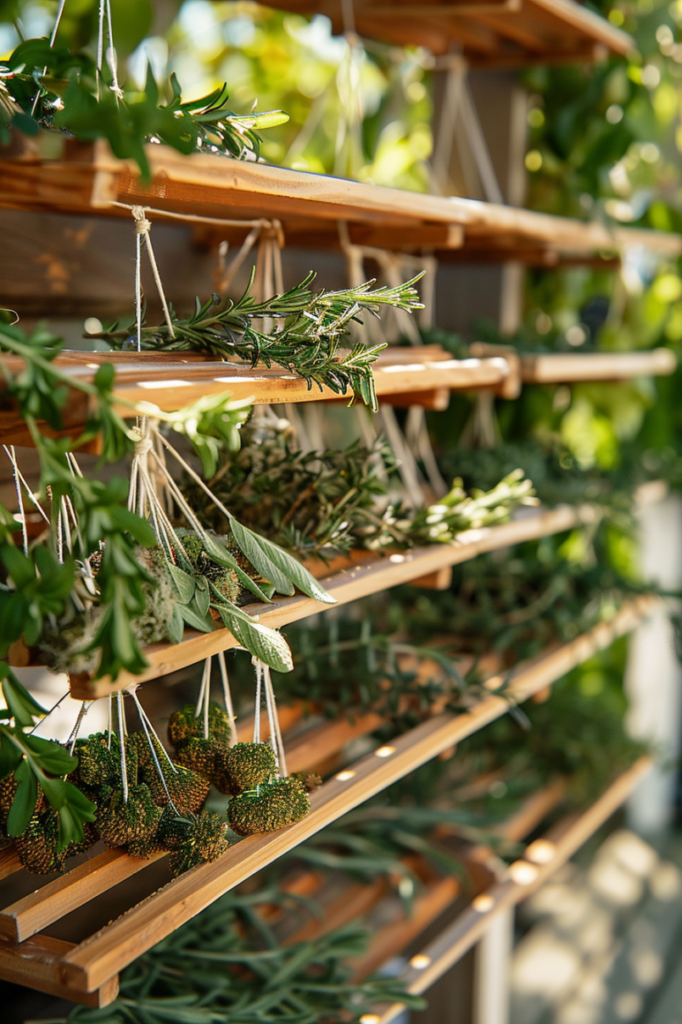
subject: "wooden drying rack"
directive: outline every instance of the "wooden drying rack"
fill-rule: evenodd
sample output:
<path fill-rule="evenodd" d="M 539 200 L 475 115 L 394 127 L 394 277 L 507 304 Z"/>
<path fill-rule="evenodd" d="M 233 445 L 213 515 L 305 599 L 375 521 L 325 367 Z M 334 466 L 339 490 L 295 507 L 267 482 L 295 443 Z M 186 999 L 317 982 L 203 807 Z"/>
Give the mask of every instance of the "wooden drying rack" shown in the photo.
<path fill-rule="evenodd" d="M 271 217 L 280 221 L 288 245 L 339 247 L 338 221 L 346 223 L 351 243 L 391 250 L 418 250 L 425 246 L 438 254 L 470 247 L 474 259 L 498 258 L 500 252 L 515 260 L 538 258 L 541 264 L 547 251 L 592 259 L 594 254 L 618 254 L 624 247 L 641 246 L 672 260 L 682 252 L 682 237 L 652 230 L 611 228 L 595 221 L 588 223 L 497 204 L 454 197 L 440 197 L 201 153 L 184 156 L 163 145 L 151 145 L 145 148 L 153 177 L 150 185 L 142 186 L 135 164 L 114 158 L 103 139 L 91 145 L 67 143 L 62 159 L 42 160 L 28 151 L 21 160 L 0 159 L 0 206 L 18 209 L 130 217 L 130 206 L 139 205 L 151 208 L 149 216 L 213 220 L 220 239 L 240 243 L 256 221 Z M 244 219 L 244 226 L 219 223 Z"/>
<path fill-rule="evenodd" d="M 566 645 L 558 646 L 502 675 L 493 675 L 485 685 L 492 692 L 461 715 L 438 714 L 335 775 L 311 796 L 312 811 L 305 819 L 281 831 L 244 839 L 212 863 L 203 864 L 170 882 L 78 945 L 48 937 L 42 930 L 164 856 L 142 862 L 117 849 L 101 853 L 0 912 L 0 976 L 51 994 L 91 1005 L 106 1005 L 116 997 L 118 972 L 205 907 L 349 811 L 505 713 L 512 703 L 519 703 L 539 692 L 595 653 L 635 627 L 656 605 L 655 598 L 641 597 L 623 606 L 610 622 L 600 624 Z M 343 733 L 334 733 L 338 722 L 321 724 L 312 745 L 309 738 L 300 746 L 309 752 L 298 757 L 297 770 L 317 767 L 333 754 L 331 736 L 344 743 Z M 0 878 L 9 877 L 21 868 L 12 850 L 0 855 Z M 505 697 L 495 694 L 504 684 Z"/>
<path fill-rule="evenodd" d="M 627 799 L 653 766 L 652 758 L 644 755 L 630 768 L 617 777 L 598 799 L 584 812 L 567 815 L 541 839 L 528 847 L 522 860 L 515 863 L 506 874 L 478 896 L 443 932 L 413 957 L 399 977 L 413 996 L 423 994 L 473 947 L 486 932 L 494 916 L 528 898 L 602 826 Z M 376 1024 L 390 1024 L 404 1008 L 403 1004 L 395 1004 L 389 1007 L 377 1009 Z"/>
<path fill-rule="evenodd" d="M 216 358 L 192 353 L 138 352 L 114 352 L 67 350 L 54 359 L 51 365 L 82 383 L 91 383 L 99 366 L 110 362 L 116 369 L 115 397 L 127 402 L 149 402 L 170 412 L 179 409 L 205 396 L 229 393 L 234 399 L 250 399 L 256 404 L 266 405 L 320 401 L 348 402 L 352 396 L 351 390 L 340 396 L 327 387 L 309 386 L 302 377 L 278 367 L 267 368 L 225 363 Z M 384 351 L 373 365 L 375 384 L 380 402 L 401 407 L 416 405 L 441 411 L 448 407 L 451 391 L 489 391 L 507 398 L 517 397 L 521 382 L 505 357 L 499 353 L 481 358 L 454 359 L 438 345 L 390 348 Z M 90 411 L 90 398 L 72 387 L 63 414 L 63 434 L 78 436 L 82 431 Z M 32 446 L 32 439 L 16 408 L 9 403 L 0 412 L 0 442 Z M 25 363 L 16 356 L 2 355 L 2 365 L 12 374 L 20 373 Z M 116 411 L 128 419 L 136 413 L 121 404 Z M 44 433 L 52 433 L 46 425 L 40 425 Z"/>
<path fill-rule="evenodd" d="M 350 567 L 320 578 L 326 590 L 342 605 L 418 579 L 475 557 L 479 554 L 557 533 L 597 521 L 601 513 L 595 505 L 586 504 L 579 506 L 560 506 L 550 511 L 528 515 L 506 524 L 462 532 L 453 544 L 440 544 L 379 556 L 363 551 L 357 554 L 359 561 Z M 179 644 L 162 643 L 149 646 L 144 652 L 149 665 L 138 677 L 122 671 L 115 682 L 105 678 L 94 681 L 87 675 L 71 675 L 71 696 L 84 700 L 96 699 L 125 688 L 133 683 L 139 684 L 200 662 L 214 654 L 239 646 L 228 629 L 220 628 L 209 634 L 188 630 Z M 301 595 L 288 598 L 278 598 L 269 605 L 251 604 L 244 609 L 265 625 L 278 628 L 334 607 Z M 20 643 L 10 650 L 9 661 L 17 668 L 36 663 L 31 652 Z"/>
<path fill-rule="evenodd" d="M 475 342 L 470 347 L 471 358 L 454 359 L 438 345 L 387 348 L 373 365 L 376 390 L 380 403 L 406 408 L 415 405 L 440 412 L 447 408 L 452 392 L 489 392 L 509 400 L 518 397 L 522 384 L 573 383 L 584 381 L 623 381 L 633 377 L 669 375 L 675 371 L 678 362 L 672 349 L 662 348 L 638 352 L 615 352 L 519 354 L 511 346 Z M 169 411 L 180 409 L 206 395 L 229 393 L 235 399 L 251 399 L 254 404 L 274 405 L 317 401 L 348 402 L 352 393 L 339 396 L 326 387 L 308 386 L 303 378 L 278 368 L 237 366 L 198 354 L 153 352 L 140 353 L 66 350 L 52 362 L 55 367 L 81 382 L 90 383 L 100 365 L 111 362 L 116 368 L 115 396 L 127 402 L 149 402 Z M 89 397 L 72 387 L 63 414 L 63 436 L 80 436 L 90 412 Z M 0 412 L 0 443 L 32 447 L 33 441 L 15 406 L 8 402 Z M 20 358 L 5 354 L 1 362 L 12 375 L 20 372 L 24 364 Z M 122 404 L 116 410 L 127 419 L 135 413 Z M 45 423 L 40 426 L 48 436 L 54 433 Z"/>
<path fill-rule="evenodd" d="M 505 68 L 570 61 L 591 61 L 604 59 L 609 53 L 626 55 L 635 48 L 630 36 L 593 12 L 570 0 L 444 0 L 419 3 L 414 0 L 364 0 L 354 6 L 355 27 L 361 36 L 400 46 L 423 46 L 438 55 L 445 55 L 454 48 L 475 68 Z M 319 12 L 331 18 L 334 33 L 345 32 L 341 0 L 269 0 L 269 6 L 309 16 Z"/>
<path fill-rule="evenodd" d="M 437 869 L 423 855 L 407 855 L 400 860 L 421 882 L 423 890 L 413 901 L 410 911 L 407 915 L 401 900 L 389 922 L 374 931 L 371 920 L 365 922 L 372 933 L 366 952 L 352 963 L 355 978 L 361 979 L 376 971 L 413 941 L 462 895 L 462 887 L 456 878 Z M 282 945 L 314 940 L 369 914 L 391 893 L 391 883 L 385 876 L 367 883 L 349 881 L 339 889 L 334 884 L 328 897 L 324 884 L 324 876 L 313 870 L 283 880 L 282 891 L 291 891 L 295 885 L 296 891 L 314 899 L 323 906 L 324 917 L 311 919 L 293 931 L 286 915 L 280 912 L 280 922 L 275 921 L 276 934 Z M 488 831 L 489 836 L 502 839 L 509 843 L 518 843 L 539 826 L 549 813 L 560 804 L 566 793 L 565 779 L 558 778 L 525 798 L 518 810 L 507 819 Z M 491 849 L 460 843 L 455 853 L 469 877 L 469 886 L 475 894 L 481 891 L 481 858 L 491 858 Z M 436 829 L 433 837 L 437 840 L 450 833 L 443 829 Z M 486 869 L 486 879 L 491 871 Z"/>

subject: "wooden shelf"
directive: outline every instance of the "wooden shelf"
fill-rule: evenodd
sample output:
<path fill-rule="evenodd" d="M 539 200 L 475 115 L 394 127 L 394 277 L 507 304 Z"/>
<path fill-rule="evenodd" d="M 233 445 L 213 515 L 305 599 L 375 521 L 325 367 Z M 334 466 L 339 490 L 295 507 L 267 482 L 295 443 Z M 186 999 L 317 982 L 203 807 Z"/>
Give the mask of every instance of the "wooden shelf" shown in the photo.
<path fill-rule="evenodd" d="M 677 368 L 677 357 L 672 349 L 666 348 L 629 352 L 605 352 L 541 353 L 536 354 L 520 353 L 511 346 L 476 342 L 469 346 L 471 354 L 480 358 L 490 358 L 496 354 L 505 358 L 511 364 L 510 377 L 515 380 L 520 379 L 523 384 L 566 384 L 584 382 L 617 382 L 643 376 L 663 376 L 673 374 Z"/>
<path fill-rule="evenodd" d="M 624 55 L 634 50 L 634 43 L 630 36 L 601 17 L 572 0 L 439 0 L 422 3 L 412 0 L 363 0 L 354 6 L 355 28 L 361 36 L 400 46 L 422 46 L 439 55 L 448 53 L 454 45 L 473 67 L 514 67 L 570 61 L 592 61 L 604 59 L 609 53 Z M 331 18 L 334 33 L 341 33 L 345 29 L 341 0 L 268 0 L 268 6 L 310 16 L 319 12 Z"/>
<path fill-rule="evenodd" d="M 644 756 L 617 778 L 588 810 L 568 816 L 545 835 L 542 852 L 550 857 L 549 861 L 533 862 L 534 844 L 527 848 L 525 858 L 515 863 L 504 878 L 479 895 L 466 910 L 419 954 L 413 958 L 399 977 L 414 995 L 422 994 L 460 960 L 485 933 L 494 915 L 515 905 L 528 897 L 560 867 L 603 825 L 631 794 L 653 765 L 652 758 Z M 377 1024 L 390 1024 L 404 1008 L 402 1004 L 396 1004 L 377 1012 Z M 527 882 L 522 884 L 520 867 Z"/>
<path fill-rule="evenodd" d="M 70 145 L 61 160 L 0 160 L 0 206 L 18 209 L 63 212 L 85 215 L 94 213 L 130 218 L 130 210 L 114 204 L 149 206 L 152 220 L 162 215 L 251 221 L 269 217 L 280 220 L 288 245 L 339 246 L 338 220 L 346 221 L 352 242 L 388 249 L 419 249 L 423 246 L 440 253 L 461 249 L 475 259 L 486 258 L 486 254 L 505 252 L 512 259 L 537 258 L 542 264 L 548 251 L 592 258 L 595 253 L 618 254 L 623 247 L 641 246 L 673 259 L 682 252 L 681 236 L 647 230 L 611 228 L 597 222 L 587 223 L 506 206 L 459 198 L 434 196 L 201 153 L 184 156 L 167 147 L 153 144 L 146 148 L 153 178 L 148 188 L 142 187 L 135 165 L 115 159 L 102 141 L 92 145 Z M 215 225 L 219 238 L 239 242 L 246 236 L 252 225 Z"/>
<path fill-rule="evenodd" d="M 116 989 L 115 977 L 120 970 L 218 898 L 349 811 L 507 712 L 511 703 L 521 703 L 636 626 L 654 608 L 656 600 L 646 597 L 630 602 L 608 623 L 603 623 L 568 644 L 554 649 L 486 681 L 491 693 L 462 714 L 439 713 L 386 746 L 377 749 L 325 783 L 311 798 L 312 810 L 306 818 L 284 830 L 241 840 L 216 861 L 198 867 L 170 882 L 77 946 L 65 944 L 61 951 L 46 953 L 42 942 L 51 942 L 39 931 L 151 863 L 114 851 L 102 853 L 0 912 L 0 977 L 16 980 L 16 960 L 22 959 L 22 983 L 76 1001 L 110 1002 Z M 322 733 L 306 764 L 312 766 L 329 752 L 329 738 Z M 16 859 L 11 850 L 0 854 L 0 877 L 16 871 Z M 495 695 L 504 686 L 505 697 Z"/>
<path fill-rule="evenodd" d="M 473 558 L 479 554 L 568 530 L 578 525 L 595 522 L 601 514 L 596 506 L 587 504 L 579 506 L 560 506 L 553 510 L 525 516 L 506 524 L 463 532 L 454 543 L 429 546 L 381 556 L 360 552 L 361 561 L 353 567 L 322 577 L 321 581 L 339 606 L 366 597 Z M 125 688 L 132 683 L 141 683 L 170 673 L 199 662 L 212 655 L 239 646 L 228 629 L 220 628 L 211 633 L 186 631 L 182 642 L 172 645 L 167 643 L 152 645 L 144 650 L 149 667 L 136 678 L 122 671 L 115 683 L 105 678 L 93 682 L 87 675 L 71 676 L 71 694 L 78 699 L 96 699 Z M 246 607 L 247 611 L 265 625 L 277 628 L 335 607 L 299 595 L 273 601 L 271 605 L 253 604 Z M 10 662 L 20 667 L 35 663 L 27 649 L 15 647 L 10 652 Z"/>
<path fill-rule="evenodd" d="M 215 358 L 192 353 L 136 352 L 89 352 L 70 350 L 57 357 L 51 365 L 80 382 L 91 383 L 100 365 L 111 362 L 116 368 L 115 396 L 129 402 L 150 402 L 168 411 L 177 410 L 208 395 L 230 393 L 234 399 L 252 399 L 255 404 L 279 404 L 318 401 L 350 401 L 352 392 L 339 396 L 327 387 L 309 387 L 303 378 L 280 368 L 252 367 L 221 362 Z M 489 390 L 507 397 L 515 397 L 521 388 L 518 374 L 501 354 L 481 358 L 453 359 L 439 345 L 391 348 L 382 353 L 374 365 L 375 384 L 380 402 L 401 407 L 420 405 L 437 410 L 447 409 L 451 391 Z M 89 405 L 87 396 L 72 388 L 64 412 L 64 433 L 78 436 L 88 419 Z M 0 411 L 0 441 L 32 447 L 31 435 L 16 411 L 9 407 Z M 13 375 L 21 371 L 24 361 L 14 356 L 3 356 L 2 363 Z M 116 410 L 124 417 L 132 418 L 135 412 L 121 404 Z"/>

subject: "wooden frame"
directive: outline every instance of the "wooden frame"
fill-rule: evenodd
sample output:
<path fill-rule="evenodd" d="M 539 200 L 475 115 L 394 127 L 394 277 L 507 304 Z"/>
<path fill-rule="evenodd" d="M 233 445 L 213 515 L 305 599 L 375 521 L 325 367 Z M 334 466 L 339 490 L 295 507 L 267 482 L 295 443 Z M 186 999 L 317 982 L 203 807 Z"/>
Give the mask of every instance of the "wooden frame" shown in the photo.
<path fill-rule="evenodd" d="M 463 532 L 452 544 L 435 545 L 379 556 L 364 551 L 358 553 L 362 561 L 351 567 L 323 577 L 321 581 L 340 606 L 460 563 L 485 552 L 554 534 L 596 521 L 601 516 L 597 506 L 586 504 L 579 506 L 560 506 L 552 510 L 514 520 L 506 524 Z M 87 675 L 71 675 L 71 694 L 78 699 L 95 699 L 197 663 L 212 655 L 239 646 L 228 629 L 221 628 L 206 634 L 188 630 L 179 644 L 156 644 L 144 649 L 149 667 L 137 677 L 122 671 L 115 682 L 105 678 L 94 681 Z M 275 629 L 336 606 L 325 605 L 299 594 L 290 598 L 278 598 L 269 605 L 251 604 L 245 609 L 265 624 Z M 34 664 L 30 650 L 15 644 L 10 651 L 10 663 L 19 667 Z"/>
<path fill-rule="evenodd" d="M 491 886 L 481 894 L 435 939 L 413 958 L 399 977 L 408 987 L 410 994 L 422 994 L 460 960 L 485 933 L 496 915 L 511 908 L 531 895 L 589 839 L 622 805 L 653 766 L 652 758 L 646 756 L 641 758 L 629 769 L 617 777 L 598 799 L 584 812 L 566 816 L 539 841 L 528 846 L 524 858 L 512 865 L 506 877 Z M 395 1004 L 377 1011 L 376 1024 L 390 1024 L 404 1008 L 403 1004 Z M 544 856 L 550 860 L 534 860 L 534 849 Z"/>
<path fill-rule="evenodd" d="M 602 623 L 568 644 L 550 650 L 503 675 L 494 675 L 486 684 L 491 693 L 460 715 L 438 714 L 396 739 L 391 745 L 380 747 L 329 780 L 311 797 L 312 809 L 307 818 L 279 832 L 245 838 L 213 863 L 204 864 L 175 879 L 79 945 L 63 949 L 63 955 L 44 957 L 41 944 L 44 936 L 38 931 L 96 896 L 111 883 L 141 871 L 147 864 L 114 850 L 91 859 L 89 869 L 78 867 L 0 912 L 0 977 L 12 979 L 20 949 L 26 977 L 30 975 L 33 951 L 38 959 L 34 979 L 23 983 L 77 1001 L 99 999 L 102 1006 L 115 990 L 114 976 L 130 962 L 218 898 L 355 807 L 505 713 L 512 703 L 519 703 L 539 692 L 577 665 L 630 630 L 652 610 L 656 600 L 644 596 L 625 605 L 609 623 Z M 0 854 L 0 875 L 16 871 L 16 860 L 11 851 Z M 323 734 L 310 760 L 328 755 L 328 737 Z M 505 683 L 505 697 L 496 693 Z"/>
<path fill-rule="evenodd" d="M 572 0 L 441 0 L 437 2 L 420 3 L 415 0 L 366 0 L 355 5 L 354 16 L 355 26 L 360 35 L 396 45 L 421 45 L 442 56 L 454 45 L 474 67 L 517 67 L 537 63 L 548 64 L 573 60 L 588 61 L 601 60 L 610 53 L 625 55 L 633 50 L 634 44 L 630 36 Z M 341 33 L 345 28 L 340 0 L 272 0 L 270 6 L 307 15 L 322 13 L 331 18 L 334 32 Z"/>
<path fill-rule="evenodd" d="M 473 254 L 484 257 L 486 250 L 507 250 L 511 259 L 523 259 L 523 252 L 537 253 L 541 263 L 547 251 L 591 258 L 594 253 L 619 253 L 622 248 L 636 245 L 651 249 L 663 258 L 674 258 L 682 252 L 682 239 L 679 235 L 642 229 L 609 228 L 595 221 L 588 223 L 507 206 L 453 197 L 440 197 L 200 153 L 184 156 L 163 145 L 149 145 L 146 150 L 153 177 L 150 185 L 143 188 L 135 165 L 115 159 L 102 139 L 93 145 L 70 145 L 63 160 L 0 160 L 0 207 L 129 217 L 132 205 L 147 206 L 152 221 L 159 216 L 213 222 L 221 238 L 244 237 L 256 221 L 274 217 L 281 222 L 288 244 L 339 246 L 338 220 L 347 223 L 351 241 L 379 241 L 383 248 L 415 250 L 427 245 L 431 251 L 446 252 L 471 246 Z"/>
<path fill-rule="evenodd" d="M 54 367 L 83 383 L 91 383 L 100 365 L 111 363 L 116 369 L 115 397 L 128 402 L 150 402 L 168 411 L 177 410 L 208 395 L 229 393 L 234 399 L 251 399 L 254 403 L 267 405 L 316 401 L 350 401 L 351 390 L 340 396 L 327 387 L 308 386 L 304 378 L 280 368 L 248 367 L 193 353 L 135 352 L 90 352 L 67 350 L 53 360 Z M 513 398 L 520 392 L 520 377 L 501 354 L 480 358 L 453 359 L 439 345 L 388 348 L 373 365 L 375 384 L 380 402 L 403 407 L 418 405 L 440 410 L 447 408 L 451 391 L 489 390 Z M 88 397 L 72 387 L 64 413 L 64 433 L 76 435 L 83 429 L 89 413 Z M 22 420 L 12 408 L 0 411 L 0 438 L 3 442 L 32 446 L 32 440 Z M 16 356 L 4 355 L 1 363 L 12 374 L 20 373 L 24 361 Z M 136 412 L 120 404 L 116 409 L 123 417 L 132 418 Z"/>

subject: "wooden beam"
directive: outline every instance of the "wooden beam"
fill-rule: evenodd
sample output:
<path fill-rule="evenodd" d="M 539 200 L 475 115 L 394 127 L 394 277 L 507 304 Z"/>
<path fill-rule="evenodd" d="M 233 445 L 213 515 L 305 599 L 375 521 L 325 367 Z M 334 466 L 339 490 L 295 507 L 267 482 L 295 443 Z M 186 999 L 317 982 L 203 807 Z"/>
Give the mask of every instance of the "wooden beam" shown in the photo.
<path fill-rule="evenodd" d="M 619 381 L 641 376 L 669 375 L 675 372 L 677 365 L 677 358 L 673 350 L 668 348 L 659 348 L 648 351 L 632 352 L 608 352 L 558 353 L 531 355 L 520 354 L 521 374 L 523 382 L 528 384 L 569 383 L 584 381 Z"/>

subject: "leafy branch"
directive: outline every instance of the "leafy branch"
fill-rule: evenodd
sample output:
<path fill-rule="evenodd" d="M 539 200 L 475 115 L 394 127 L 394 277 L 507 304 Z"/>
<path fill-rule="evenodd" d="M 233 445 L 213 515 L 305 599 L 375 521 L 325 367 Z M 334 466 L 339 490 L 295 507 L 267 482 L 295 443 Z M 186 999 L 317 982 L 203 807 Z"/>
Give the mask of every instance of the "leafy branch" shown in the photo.
<path fill-rule="evenodd" d="M 104 137 L 119 159 L 134 159 L 138 165 L 144 181 L 150 181 L 151 175 L 144 145 L 151 141 L 162 142 L 187 155 L 202 149 L 240 159 L 258 159 L 260 152 L 260 138 L 255 129 L 266 129 L 286 122 L 289 116 L 281 111 L 238 116 L 227 107 L 227 89 L 225 85 L 199 100 L 182 102 L 180 86 L 174 73 L 170 79 L 171 101 L 165 104 L 159 103 L 159 89 L 149 66 L 145 89 L 116 94 L 111 88 L 98 89 L 98 78 L 95 63 L 86 52 L 73 53 L 64 45 L 51 46 L 47 38 L 38 38 L 22 42 L 0 67 L 6 102 L 0 104 L 0 143 L 9 141 L 11 126 L 32 137 L 42 128 L 66 131 L 86 142 Z"/>
<path fill-rule="evenodd" d="M 58 849 L 64 850 L 71 844 L 83 841 L 83 823 L 95 821 L 95 807 L 73 783 L 58 776 L 66 776 L 77 767 L 78 761 L 60 744 L 25 732 L 33 729 L 36 720 L 47 714 L 17 679 L 6 664 L 0 663 L 0 685 L 6 708 L 0 711 L 0 780 L 12 774 L 16 788 L 6 824 L 8 835 L 19 836 L 24 832 L 39 803 L 45 799 L 57 813 L 59 822 Z"/>
<path fill-rule="evenodd" d="M 252 367 L 260 363 L 268 367 L 278 365 L 305 378 L 309 389 L 326 386 L 336 394 L 345 394 L 349 389 L 376 412 L 377 402 L 371 365 L 385 345 L 367 345 L 359 341 L 349 349 L 340 347 L 349 334 L 351 322 L 360 322 L 360 312 L 369 312 L 377 317 L 383 305 L 412 312 L 422 307 L 414 286 L 422 274 L 396 288 L 382 287 L 372 290 L 373 280 L 355 288 L 315 293 L 310 289 L 316 275 L 311 271 L 301 283 L 284 293 L 256 303 L 252 290 L 256 269 L 239 300 L 228 299 L 223 309 L 217 310 L 222 301 L 215 295 L 202 305 L 197 298 L 194 314 L 181 319 L 171 310 L 173 333 L 167 324 L 152 327 L 143 325 L 141 331 L 143 350 L 194 351 L 246 362 Z M 118 350 L 136 347 L 132 324 L 121 330 L 116 324 L 109 330 L 85 336 L 105 340 Z M 255 325 L 262 320 L 274 320 L 278 327 L 268 334 Z"/>

